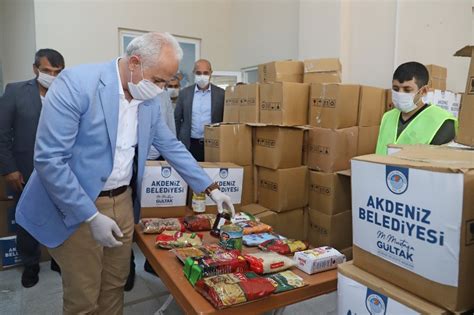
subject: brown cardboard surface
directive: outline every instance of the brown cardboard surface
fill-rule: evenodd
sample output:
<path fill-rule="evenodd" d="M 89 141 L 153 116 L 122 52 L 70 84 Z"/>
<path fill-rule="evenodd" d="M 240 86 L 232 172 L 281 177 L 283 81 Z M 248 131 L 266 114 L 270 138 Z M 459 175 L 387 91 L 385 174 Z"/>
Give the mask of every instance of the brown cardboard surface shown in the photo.
<path fill-rule="evenodd" d="M 310 87 L 309 116 L 309 124 L 316 127 L 337 129 L 356 126 L 357 122 L 359 102 L 359 93 L 360 85 L 336 84 L 323 84 L 313 83 Z"/>
<path fill-rule="evenodd" d="M 225 91 L 224 109 L 223 120 L 225 122 L 239 122 L 239 96 L 238 94 L 235 86 L 228 86 Z"/>
<path fill-rule="evenodd" d="M 303 62 L 299 61 L 275 61 L 273 62 L 266 63 L 258 66 L 258 79 L 260 83 L 287 82 L 295 82 L 299 83 L 303 82 Z"/>
<path fill-rule="evenodd" d="M 341 83 L 342 81 L 341 73 L 339 72 L 312 72 L 310 73 L 305 73 L 303 77 L 303 82 L 306 83 Z"/>
<path fill-rule="evenodd" d="M 316 210 L 310 208 L 309 211 L 310 224 L 308 240 L 309 240 L 310 244 L 316 247 L 325 246 L 330 246 L 339 249 L 343 249 L 352 246 L 352 212 L 349 210 L 333 215 L 328 215 Z"/>
<path fill-rule="evenodd" d="M 262 206 L 262 205 L 254 203 L 246 205 L 244 205 L 242 206 L 240 210 L 243 212 L 246 212 L 251 214 L 254 215 L 254 216 L 264 212 L 269 211 L 269 209 Z"/>
<path fill-rule="evenodd" d="M 231 162 L 240 165 L 252 165 L 252 128 L 244 124 L 214 124 L 205 126 L 204 142 L 205 156 L 205 161 L 210 162 Z"/>
<path fill-rule="evenodd" d="M 447 90 L 447 80 L 445 79 L 436 78 L 432 78 L 429 83 L 428 86 L 430 88 L 444 91 Z"/>
<path fill-rule="evenodd" d="M 239 116 L 239 121 L 242 123 L 259 123 L 259 115 L 260 93 L 260 87 L 258 83 L 240 85 L 236 87 L 236 88 L 240 97 Z"/>
<path fill-rule="evenodd" d="M 387 89 L 385 90 L 386 94 L 385 108 L 385 112 L 386 112 L 394 108 L 394 106 L 392 100 L 392 89 Z"/>
<path fill-rule="evenodd" d="M 352 246 L 344 249 L 340 249 L 339 251 L 346 256 L 346 261 L 351 261 L 353 257 L 352 252 Z"/>
<path fill-rule="evenodd" d="M 305 125 L 307 121 L 308 109 L 309 85 L 302 83 L 286 83 L 260 84 L 260 123 L 291 126 L 298 125 Z"/>
<path fill-rule="evenodd" d="M 303 207 L 307 204 L 307 194 L 308 170 L 306 166 L 301 166 L 299 167 L 274 170 L 261 167 L 258 168 L 258 198 L 259 204 L 276 212 L 281 212 Z"/>
<path fill-rule="evenodd" d="M 372 126 L 370 127 L 359 127 L 358 136 L 357 156 L 363 155 L 375 153 L 378 137 L 380 126 Z"/>
<path fill-rule="evenodd" d="M 430 64 L 428 65 L 426 65 L 426 67 L 429 73 L 430 79 L 436 78 L 439 79 L 446 79 L 447 77 L 447 68 L 438 65 Z"/>
<path fill-rule="evenodd" d="M 179 206 L 175 207 L 142 207 L 141 210 L 141 218 L 172 218 L 184 216 L 186 213 L 187 206 Z"/>
<path fill-rule="evenodd" d="M 303 236 L 302 240 L 306 240 L 308 239 L 310 223 L 309 216 L 309 209 L 310 208 L 307 207 L 303 208 Z"/>
<path fill-rule="evenodd" d="M 296 209 L 280 213 L 276 213 L 276 225 L 274 225 L 274 231 L 279 234 L 292 239 L 303 240 L 305 239 L 304 216 L 304 209 Z"/>
<path fill-rule="evenodd" d="M 8 236 L 13 234 L 14 236 L 15 232 L 12 220 L 14 220 L 14 213 L 15 201 L 11 200 L 7 200 L 9 201 L 0 201 L 0 237 Z"/>
<path fill-rule="evenodd" d="M 243 166 L 244 170 L 243 183 L 241 205 L 253 204 L 254 200 L 254 168 L 253 164 L 248 166 Z"/>
<path fill-rule="evenodd" d="M 365 127 L 376 126 L 380 125 L 382 117 L 385 111 L 385 90 L 380 88 L 373 87 L 367 86 L 361 86 L 360 89 L 359 103 L 358 126 Z"/>
<path fill-rule="evenodd" d="M 339 59 L 337 58 L 322 58 L 320 59 L 308 59 L 303 61 L 304 63 L 304 73 L 321 72 L 338 72 L 342 71 L 342 66 Z"/>
<path fill-rule="evenodd" d="M 334 172 L 349 169 L 350 167 L 350 159 L 357 155 L 358 127 L 352 127 L 350 128 L 341 129 L 333 130 L 335 129 L 315 128 L 309 131 L 308 144 L 308 168 L 325 172 Z"/>
<path fill-rule="evenodd" d="M 377 292 L 395 300 L 413 309 L 414 310 L 423 314 L 449 314 L 449 312 L 426 301 L 376 276 L 357 267 L 351 262 L 347 262 L 342 264 L 338 265 L 338 272 L 343 275 Z"/>
<path fill-rule="evenodd" d="M 321 212 L 325 214 L 332 215 L 343 212 L 351 208 L 351 194 L 350 177 L 349 177 L 335 173 L 326 173 L 314 171 L 309 171 L 309 184 L 308 203 L 310 208 Z"/>
<path fill-rule="evenodd" d="M 459 114 L 459 128 L 458 132 L 456 136 L 456 142 L 474 147 L 474 53 L 473 46 L 466 46 L 457 52 L 456 52 L 455 56 L 471 57 L 471 60 L 467 80 L 465 92 L 462 98 L 461 102 L 461 106 Z"/>
<path fill-rule="evenodd" d="M 261 166 L 273 169 L 294 167 L 301 166 L 303 141 L 303 129 L 271 126 L 267 126 L 265 127 L 256 127 L 254 146 L 254 161 L 255 165 Z"/>

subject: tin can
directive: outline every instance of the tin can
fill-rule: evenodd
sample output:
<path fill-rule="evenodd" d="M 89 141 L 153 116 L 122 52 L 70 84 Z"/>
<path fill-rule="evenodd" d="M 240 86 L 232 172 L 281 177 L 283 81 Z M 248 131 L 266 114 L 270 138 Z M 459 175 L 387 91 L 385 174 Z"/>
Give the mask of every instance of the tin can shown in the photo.
<path fill-rule="evenodd" d="M 240 251 L 242 250 L 242 246 L 243 228 L 233 224 L 228 225 L 223 225 L 220 229 L 220 240 L 219 244 L 222 248 L 230 250 L 234 250 L 235 249 Z"/>

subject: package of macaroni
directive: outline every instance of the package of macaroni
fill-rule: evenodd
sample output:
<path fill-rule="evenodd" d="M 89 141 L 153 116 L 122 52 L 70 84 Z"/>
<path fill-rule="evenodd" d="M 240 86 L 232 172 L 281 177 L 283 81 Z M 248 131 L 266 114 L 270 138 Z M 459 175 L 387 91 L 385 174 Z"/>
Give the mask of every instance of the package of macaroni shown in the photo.
<path fill-rule="evenodd" d="M 306 273 L 311 274 L 337 268 L 337 265 L 346 261 L 346 257 L 334 248 L 326 246 L 316 248 L 298 252 L 294 253 L 294 260 L 297 267 Z"/>
<path fill-rule="evenodd" d="M 250 270 L 255 272 L 258 274 L 264 274 L 277 272 L 285 270 L 291 268 L 295 264 L 292 259 L 274 252 L 262 252 L 258 253 L 254 253 L 248 254 L 243 255 L 249 264 Z"/>
<path fill-rule="evenodd" d="M 198 281 L 195 286 L 196 290 L 206 298 L 215 308 L 220 309 L 263 298 L 271 294 L 275 291 L 275 288 L 271 281 L 265 278 L 259 276 L 252 272 L 247 272 L 245 273 L 233 273 L 204 278 Z"/>
<path fill-rule="evenodd" d="M 231 222 L 235 224 L 235 223 L 239 222 L 248 221 L 260 221 L 254 216 L 246 212 L 239 212 L 235 214 L 235 215 L 231 220 Z"/>
<path fill-rule="evenodd" d="M 217 244 L 202 244 L 204 245 L 194 247 L 190 247 L 178 248 L 172 249 L 172 251 L 180 261 L 184 264 L 188 257 L 194 258 L 198 258 L 206 256 L 211 256 L 217 253 L 226 252 L 228 251 L 224 249 Z"/>
<path fill-rule="evenodd" d="M 262 243 L 258 246 L 260 250 L 266 251 L 270 251 L 285 255 L 294 254 L 292 253 L 305 250 L 308 248 L 308 244 L 305 242 L 297 240 L 285 239 L 284 240 L 278 239 L 273 239 Z"/>
<path fill-rule="evenodd" d="M 185 232 L 185 226 L 182 219 L 174 218 L 169 218 L 165 219 L 159 218 L 144 218 L 140 220 L 143 227 L 143 232 L 147 234 L 158 234 L 164 231 L 178 231 Z"/>
<path fill-rule="evenodd" d="M 164 231 L 156 237 L 155 245 L 161 248 L 169 249 L 174 248 L 189 247 L 198 246 L 202 245 L 202 235 L 197 233 L 191 233 L 171 231 Z"/>
<path fill-rule="evenodd" d="M 280 272 L 265 276 L 265 278 L 269 279 L 276 288 L 275 293 L 278 293 L 287 291 L 302 287 L 306 285 L 301 277 L 297 275 L 291 271 L 287 270 Z"/>
<path fill-rule="evenodd" d="M 267 241 L 277 239 L 284 239 L 284 237 L 276 234 L 274 233 L 259 233 L 257 234 L 252 234 L 244 235 L 243 237 L 243 241 L 244 245 L 251 247 L 260 245 L 261 244 Z"/>
<path fill-rule="evenodd" d="M 184 274 L 189 281 L 193 286 L 200 279 L 207 277 L 236 272 L 244 272 L 248 271 L 248 263 L 238 250 L 231 250 L 227 251 L 215 252 L 212 256 L 194 257 L 190 257 L 185 260 L 184 267 Z"/>
<path fill-rule="evenodd" d="M 245 221 L 235 223 L 235 225 L 237 225 L 243 228 L 243 233 L 244 235 L 261 233 L 270 232 L 272 231 L 272 227 L 268 225 L 261 222 L 249 220 Z"/>
<path fill-rule="evenodd" d="M 194 232 L 199 231 L 207 231 L 211 230 L 213 225 L 216 218 L 216 214 L 198 214 L 196 215 L 188 216 L 184 218 L 184 224 L 187 230 L 194 231 Z"/>

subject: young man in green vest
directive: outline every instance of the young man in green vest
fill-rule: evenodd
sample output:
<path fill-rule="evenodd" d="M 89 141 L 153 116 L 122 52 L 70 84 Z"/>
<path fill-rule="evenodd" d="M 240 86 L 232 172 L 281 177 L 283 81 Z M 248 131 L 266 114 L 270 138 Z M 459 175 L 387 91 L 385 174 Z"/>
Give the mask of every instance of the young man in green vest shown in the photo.
<path fill-rule="evenodd" d="M 430 144 L 439 145 L 447 143 L 454 139 L 457 129 L 457 120 L 452 114 L 435 105 L 426 103 L 422 100 L 428 91 L 429 74 L 425 66 L 417 62 L 408 62 L 399 66 L 394 73 L 392 83 L 392 100 L 395 108 L 385 113 L 382 119 L 376 150 L 376 154 L 387 155 L 387 146 L 390 144 Z"/>

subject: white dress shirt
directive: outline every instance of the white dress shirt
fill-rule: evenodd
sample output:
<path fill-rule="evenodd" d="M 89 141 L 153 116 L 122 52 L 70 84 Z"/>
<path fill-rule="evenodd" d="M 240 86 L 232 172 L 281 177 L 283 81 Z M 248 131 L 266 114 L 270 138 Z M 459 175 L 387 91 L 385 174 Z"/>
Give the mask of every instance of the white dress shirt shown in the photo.
<path fill-rule="evenodd" d="M 117 58 L 117 71 L 119 90 L 119 110 L 117 136 L 115 152 L 113 165 L 113 169 L 106 182 L 102 190 L 104 191 L 114 189 L 122 186 L 129 185 L 133 174 L 133 161 L 135 153 L 135 148 L 138 141 L 137 129 L 138 123 L 138 106 L 142 101 L 132 99 L 129 103 L 127 100 L 123 89 L 118 66 L 118 62 L 121 58 Z"/>

